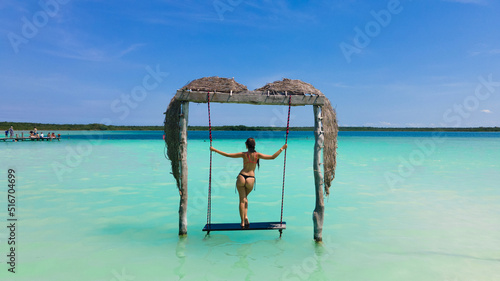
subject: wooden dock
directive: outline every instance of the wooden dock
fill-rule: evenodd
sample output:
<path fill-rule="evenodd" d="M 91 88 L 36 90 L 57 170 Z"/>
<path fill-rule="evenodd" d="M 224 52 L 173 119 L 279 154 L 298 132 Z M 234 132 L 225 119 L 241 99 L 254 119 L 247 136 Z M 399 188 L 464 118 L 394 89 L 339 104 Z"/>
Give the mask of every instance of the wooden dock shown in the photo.
<path fill-rule="evenodd" d="M 6 138 L 0 138 L 0 141 L 5 141 L 3 142 L 10 141 L 14 142 L 23 141 L 51 141 L 55 140 L 60 141 L 60 138 L 62 137 L 46 138 L 48 137 L 40 138 L 21 137 L 8 137 Z"/>

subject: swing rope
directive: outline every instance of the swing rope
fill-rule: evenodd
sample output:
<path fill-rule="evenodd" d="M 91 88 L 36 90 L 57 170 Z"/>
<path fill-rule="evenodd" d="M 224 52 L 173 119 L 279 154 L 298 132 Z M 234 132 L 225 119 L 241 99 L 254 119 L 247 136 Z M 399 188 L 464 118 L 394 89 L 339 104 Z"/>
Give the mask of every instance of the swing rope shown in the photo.
<path fill-rule="evenodd" d="M 208 199 L 207 216 L 207 224 L 210 228 L 211 222 L 211 189 L 212 169 L 212 150 L 210 150 L 210 158 L 209 179 Z M 209 130 L 210 148 L 212 147 L 212 135 L 210 107 L 210 93 L 208 92 L 207 94 L 208 112 Z"/>
<path fill-rule="evenodd" d="M 285 149 L 284 156 L 283 178 L 282 192 L 281 209 L 280 224 L 282 224 L 283 220 L 283 207 L 284 201 L 285 181 L 286 162 L 287 150 L 288 149 Z M 290 116 L 291 102 L 291 94 L 289 97 L 289 104 L 287 122 L 286 135 L 285 144 L 287 144 L 288 137 L 289 131 Z M 281 236 L 281 230 L 280 232 L 280 238 Z"/>
<path fill-rule="evenodd" d="M 210 156 L 209 179 L 208 197 L 207 218 L 207 224 L 208 230 L 210 230 L 211 222 L 211 193 L 212 171 L 212 152 L 210 149 Z M 287 149 L 285 149 L 284 156 L 283 178 L 281 208 L 280 224 L 284 223 L 283 222 L 283 213 L 284 199 L 285 183 L 286 165 L 286 161 Z M 210 94 L 208 91 L 207 96 L 208 111 L 209 131 L 210 147 L 212 147 L 212 130 L 211 123 L 210 100 Z M 291 96 L 289 96 L 288 106 L 289 104 L 287 122 L 286 135 L 285 144 L 287 144 L 288 137 L 289 131 L 290 116 L 291 106 Z M 280 229 L 280 238 L 282 233 L 282 229 Z"/>

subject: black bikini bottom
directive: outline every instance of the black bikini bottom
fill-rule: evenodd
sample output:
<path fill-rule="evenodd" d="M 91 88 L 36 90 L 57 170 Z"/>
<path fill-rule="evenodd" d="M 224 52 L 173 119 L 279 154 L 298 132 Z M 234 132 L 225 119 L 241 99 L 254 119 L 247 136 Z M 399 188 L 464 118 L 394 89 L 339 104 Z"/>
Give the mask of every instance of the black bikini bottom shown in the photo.
<path fill-rule="evenodd" d="M 238 177 L 240 175 L 244 177 L 245 181 L 246 181 L 247 178 L 252 178 L 256 179 L 255 178 L 254 176 L 250 176 L 239 173 Z M 256 180 L 254 180 L 254 188 L 252 189 L 256 190 Z M 237 190 L 235 186 L 235 194 Z"/>
<path fill-rule="evenodd" d="M 241 173 L 239 175 L 243 176 L 245 180 L 248 178 L 254 178 L 256 177 L 252 176 L 245 175 Z"/>

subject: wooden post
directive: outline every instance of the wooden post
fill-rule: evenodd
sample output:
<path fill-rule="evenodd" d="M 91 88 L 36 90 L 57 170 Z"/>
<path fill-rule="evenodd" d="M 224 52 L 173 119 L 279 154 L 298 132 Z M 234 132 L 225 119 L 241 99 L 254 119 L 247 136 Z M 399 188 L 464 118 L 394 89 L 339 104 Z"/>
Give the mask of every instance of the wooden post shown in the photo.
<path fill-rule="evenodd" d="M 188 176 L 187 153 L 187 132 L 188 122 L 189 106 L 189 102 L 183 102 L 181 106 L 180 119 L 179 123 L 180 127 L 180 160 L 181 172 L 180 170 L 181 180 L 180 200 L 179 209 L 179 235 L 187 235 L 187 217 L 188 195 Z"/>
<path fill-rule="evenodd" d="M 314 240 L 318 242 L 322 241 L 322 233 L 324 213 L 323 181 L 323 176 L 321 172 L 322 152 L 323 147 L 324 143 L 324 138 L 322 122 L 322 110 L 321 106 L 315 105 L 313 107 L 314 113 L 314 117 L 315 131 L 314 129 L 315 141 L 314 152 L 313 167 L 315 183 L 315 191 L 316 199 L 315 208 L 313 213 L 314 233 Z"/>

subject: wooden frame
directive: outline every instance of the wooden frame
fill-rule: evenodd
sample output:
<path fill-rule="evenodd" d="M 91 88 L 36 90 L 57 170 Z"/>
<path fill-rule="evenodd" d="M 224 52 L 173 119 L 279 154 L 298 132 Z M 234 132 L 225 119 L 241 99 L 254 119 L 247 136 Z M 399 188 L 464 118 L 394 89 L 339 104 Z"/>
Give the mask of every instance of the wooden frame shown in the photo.
<path fill-rule="evenodd" d="M 321 171 L 321 164 L 324 142 L 324 137 L 322 121 L 322 107 L 325 103 L 326 97 L 321 95 L 291 95 L 291 105 L 296 106 L 313 105 L 314 118 L 315 130 L 314 128 L 315 142 L 314 149 L 313 170 L 315 182 L 315 195 L 316 199 L 315 208 L 313 212 L 314 238 L 316 242 L 322 241 L 322 235 L 324 212 L 324 207 L 323 188 L 324 180 Z M 179 125 L 181 130 L 180 135 L 180 166 L 181 171 L 180 186 L 179 225 L 179 235 L 187 235 L 187 218 L 188 180 L 187 176 L 188 172 L 187 159 L 187 132 L 188 124 L 189 102 L 202 103 L 207 103 L 207 91 L 178 90 L 175 96 L 176 99 L 182 102 Z M 289 95 L 254 91 L 247 91 L 238 93 L 232 93 L 210 92 L 210 102 L 221 103 L 235 103 L 261 105 L 288 105 Z"/>
<path fill-rule="evenodd" d="M 211 102 L 224 103 L 236 103 L 262 105 L 288 105 L 289 95 L 275 94 L 265 92 L 253 91 L 244 91 L 246 92 L 234 93 L 230 93 L 210 92 Z M 200 103 L 207 103 L 207 91 L 200 91 L 178 90 L 175 96 L 176 99 L 180 101 L 186 101 Z M 325 96 L 315 95 L 311 94 L 309 95 L 291 95 L 292 99 L 291 102 L 292 106 L 317 105 L 324 105 Z"/>

